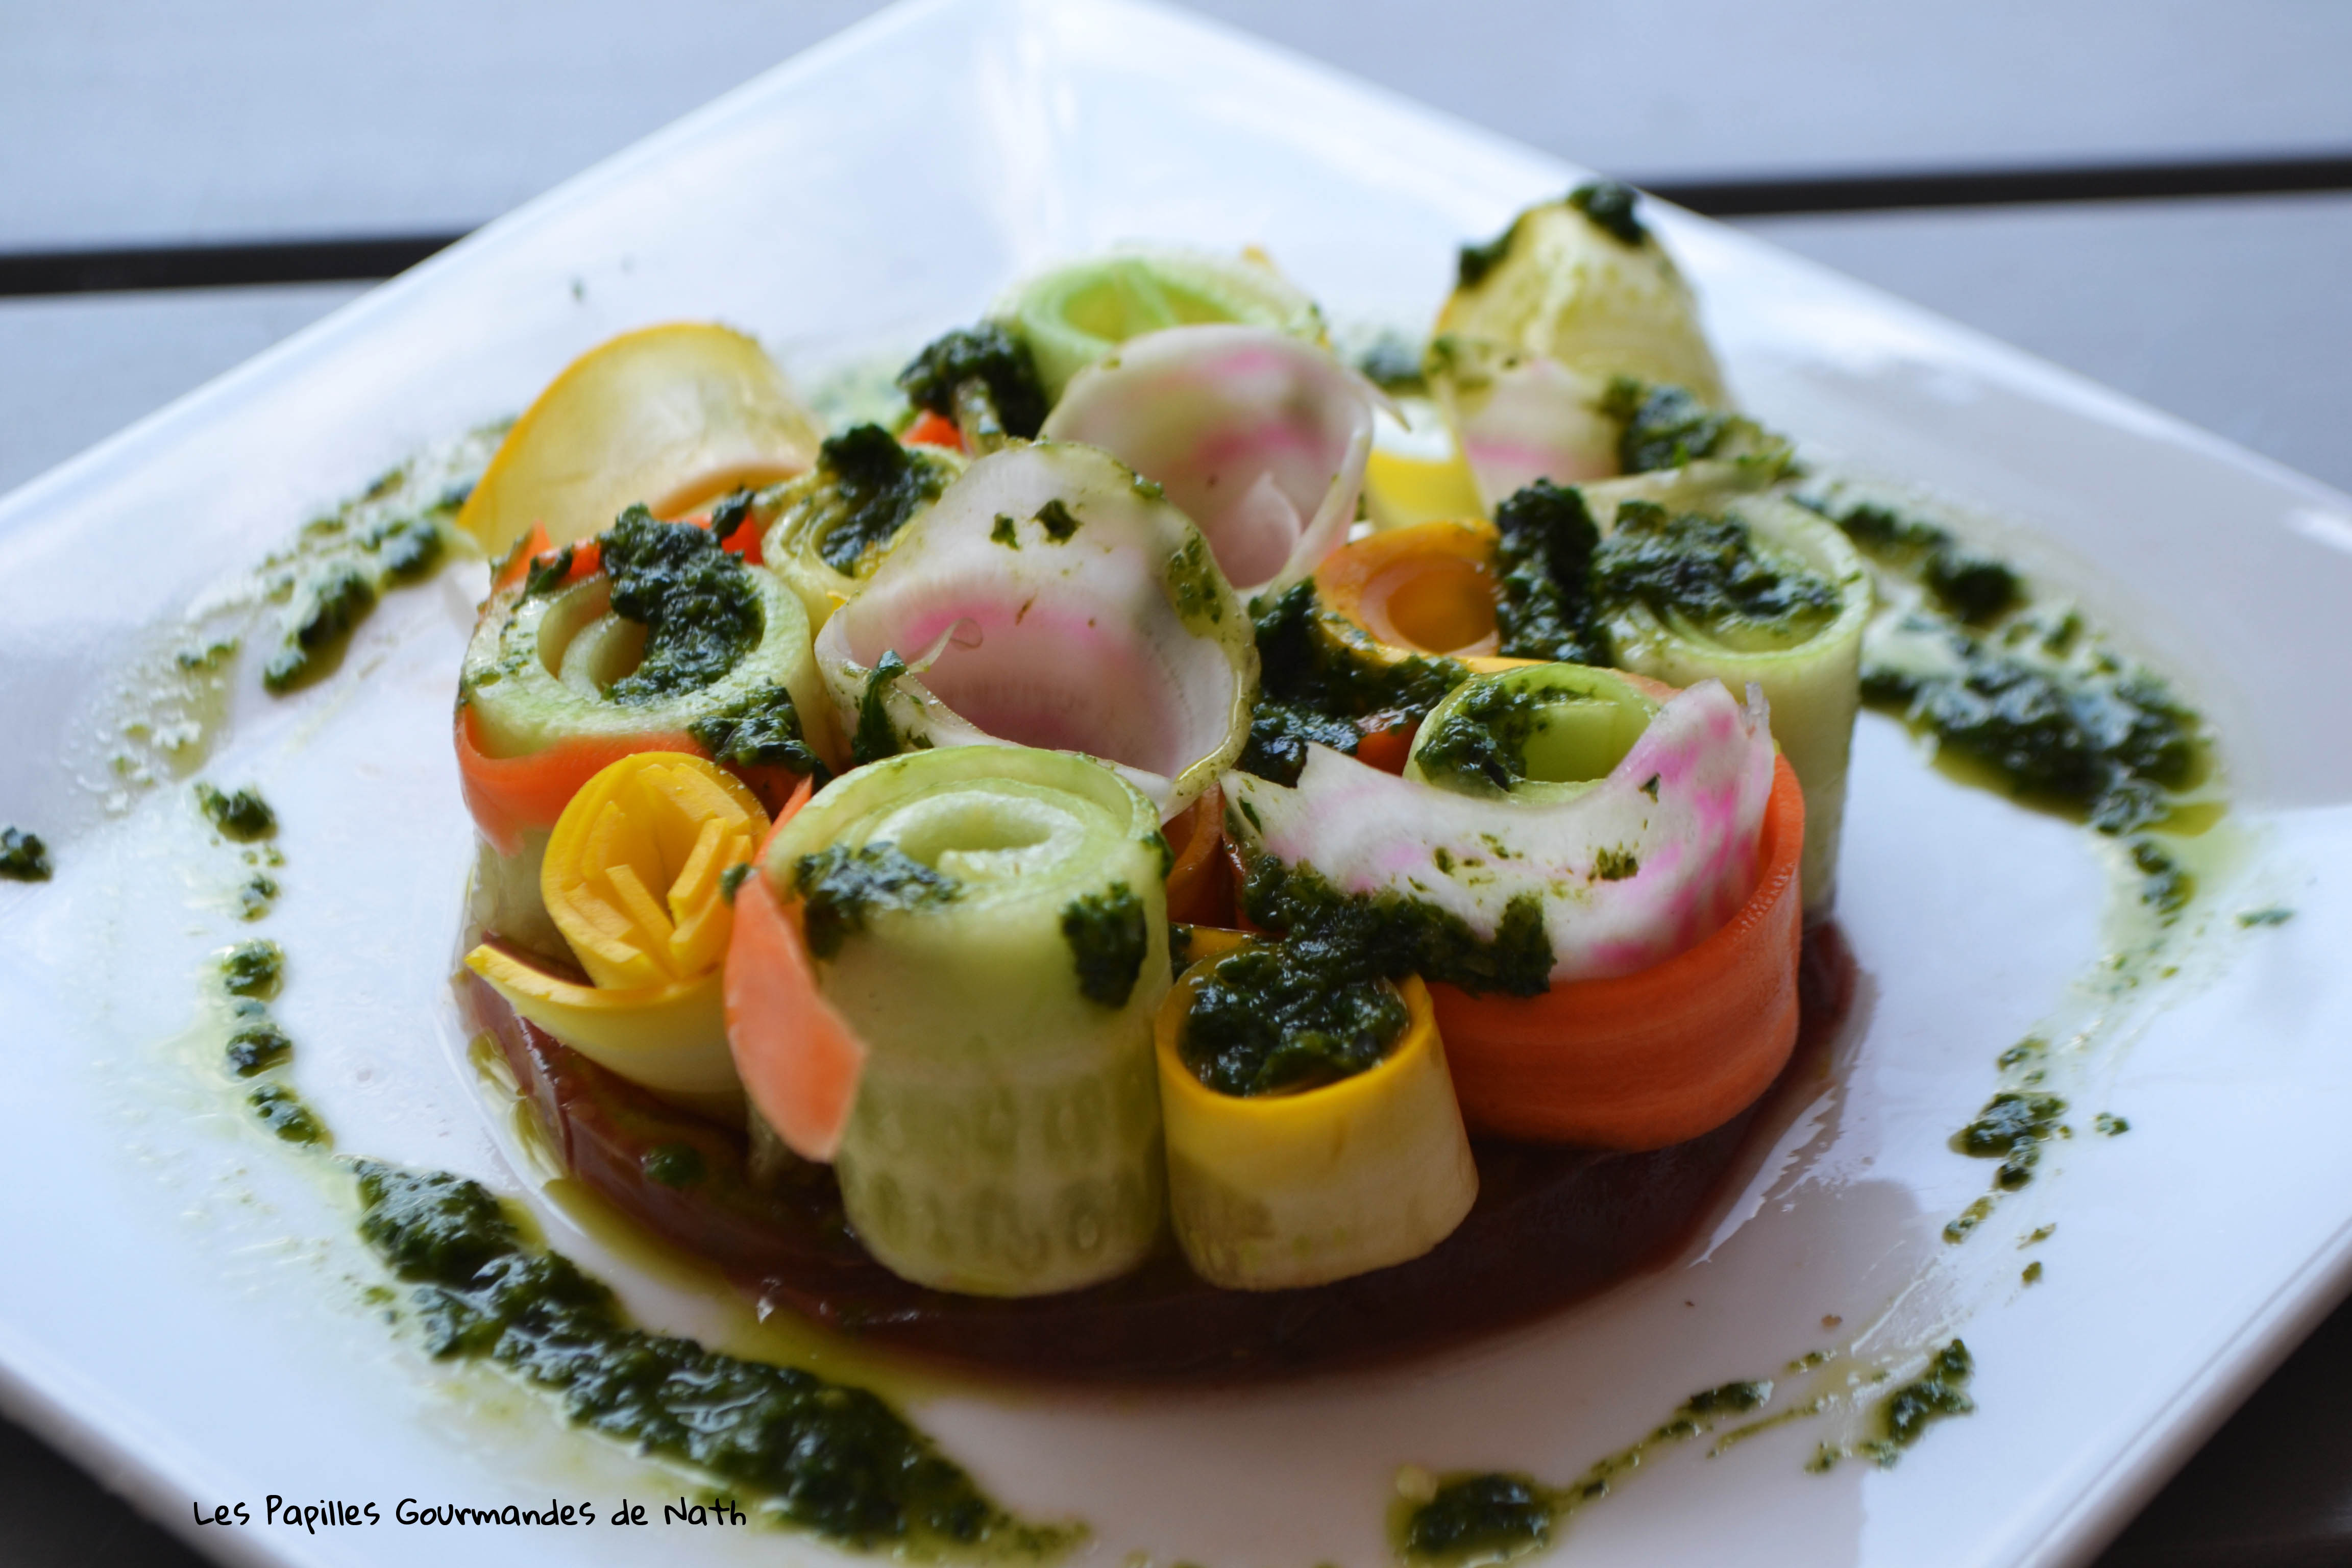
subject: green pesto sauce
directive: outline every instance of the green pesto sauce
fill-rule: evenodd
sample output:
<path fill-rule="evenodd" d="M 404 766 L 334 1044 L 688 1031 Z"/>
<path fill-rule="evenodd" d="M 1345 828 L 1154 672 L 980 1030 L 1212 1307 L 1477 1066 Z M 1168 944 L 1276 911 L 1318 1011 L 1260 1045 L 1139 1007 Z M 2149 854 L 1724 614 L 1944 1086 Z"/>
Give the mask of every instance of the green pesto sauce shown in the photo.
<path fill-rule="evenodd" d="M 1572 190 L 1566 199 L 1569 206 L 1581 213 L 1594 225 L 1628 247 L 1639 247 L 1646 241 L 1649 233 L 1637 216 L 1639 195 L 1633 188 L 1611 180 L 1585 184 Z"/>
<path fill-rule="evenodd" d="M 852 765 L 860 766 L 898 754 L 901 741 L 888 713 L 888 697 L 897 680 L 907 673 L 907 665 L 896 650 L 886 650 L 869 675 L 859 700 L 857 723 L 852 737 Z"/>
<path fill-rule="evenodd" d="M 1973 1361 L 1963 1342 L 1956 1338 L 1932 1355 L 1928 1366 L 1918 1378 L 1894 1390 L 1878 1404 L 1879 1438 L 1864 1446 L 1863 1451 L 1884 1468 L 1893 1468 L 1904 1451 L 1915 1446 L 1936 1422 L 1973 1412 L 1976 1407 L 1965 1390 L 1973 1374 Z"/>
<path fill-rule="evenodd" d="M 1655 503 L 1629 500 L 1619 508 L 1611 534 L 1599 545 L 1592 561 L 1593 597 L 1606 608 L 1640 603 L 1662 619 L 1679 616 L 1715 635 L 1748 628 L 1780 631 L 1799 641 L 1835 616 L 1843 601 L 1836 585 L 1799 562 L 1763 544 L 1738 519 L 1672 514 Z"/>
<path fill-rule="evenodd" d="M 263 685 L 274 694 L 294 690 L 331 669 L 350 635 L 388 591 L 424 580 L 447 557 L 450 530 L 487 458 L 488 440 L 470 440 L 437 461 L 422 461 L 390 470 L 352 500 L 304 526 L 293 545 L 265 561 L 262 574 L 267 599 L 281 606 L 262 672 Z M 189 651 L 202 659 L 210 649 Z"/>
<path fill-rule="evenodd" d="M 1018 550 L 1019 546 L 1014 520 L 1008 514 L 999 513 L 995 518 L 990 535 L 992 542 L 1010 549 Z"/>
<path fill-rule="evenodd" d="M 636 668 L 608 688 L 607 698 L 622 706 L 648 703 L 709 686 L 725 677 L 762 636 L 763 616 L 748 569 L 740 558 L 724 551 L 713 531 L 692 524 L 658 522 L 644 506 L 632 506 L 601 539 L 601 568 L 610 578 L 612 613 L 646 626 L 643 655 Z"/>
<path fill-rule="evenodd" d="M 1383 330 L 1354 358 L 1355 368 L 1370 383 L 1394 396 L 1424 395 L 1429 390 L 1423 366 L 1425 348 L 1394 330 Z"/>
<path fill-rule="evenodd" d="M 2143 837 L 2131 841 L 2129 850 L 2134 867 L 2142 877 L 2140 898 L 2163 924 L 2176 920 L 2193 897 L 2195 887 L 2193 876 L 2179 865 L 2169 851 L 2153 838 Z"/>
<path fill-rule="evenodd" d="M 944 459 L 909 448 L 876 424 L 860 424 L 823 442 L 814 479 L 812 503 L 821 514 L 813 525 L 818 556 L 836 573 L 860 577 L 911 519 L 938 498 L 952 476 L 953 467 Z"/>
<path fill-rule="evenodd" d="M 250 1078 L 286 1062 L 292 1056 L 293 1041 L 268 1015 L 262 1003 L 248 1000 L 237 1003 L 235 1015 L 239 1021 L 229 1035 L 225 1047 L 226 1063 L 234 1077 Z"/>
<path fill-rule="evenodd" d="M 1410 1019 L 1403 999 L 1389 981 L 1337 974 L 1285 943 L 1238 951 L 1215 960 L 1195 990 L 1178 1040 L 1178 1055 L 1195 1078 L 1216 1093 L 1251 1098 L 1308 1089 L 1352 1077 L 1379 1064 L 1401 1038 Z"/>
<path fill-rule="evenodd" d="M 1170 558 L 1165 576 L 1174 607 L 1186 627 L 1198 631 L 1202 626 L 1222 624 L 1223 601 L 1218 591 L 1220 575 L 1202 539 L 1196 531 Z"/>
<path fill-rule="evenodd" d="M 849 1547 L 913 1550 L 996 1548 L 1045 1557 L 1072 1545 L 1076 1531 L 1021 1523 L 983 1495 L 970 1477 L 877 1395 L 808 1373 L 713 1352 L 691 1341 L 631 1327 L 608 1289 L 559 1255 L 528 1247 L 494 1197 L 479 1184 L 447 1173 L 419 1173 L 365 1160 L 355 1163 L 362 1207 L 361 1236 L 407 1284 L 430 1351 L 437 1358 L 487 1360 L 559 1396 L 572 1422 L 639 1450 L 685 1464 L 770 1503 L 789 1521 Z"/>
<path fill-rule="evenodd" d="M 282 983 L 286 955 L 277 942 L 255 939 L 236 945 L 223 957 L 220 965 L 223 988 L 232 995 L 266 1001 L 276 995 Z"/>
<path fill-rule="evenodd" d="M 1765 468 L 1776 479 L 1794 464 L 1790 444 L 1741 416 L 1708 407 L 1685 388 L 1669 384 L 1650 384 L 1628 376 L 1614 377 L 1603 395 L 1600 411 L 1621 424 L 1617 453 L 1622 472 L 1633 474 L 1681 468 L 1699 459 L 1717 458 Z"/>
<path fill-rule="evenodd" d="M 2067 1110 L 2066 1100 L 2053 1094 L 2004 1090 L 1994 1095 L 1976 1118 L 1952 1135 L 1948 1144 L 1956 1152 L 1974 1158 L 2000 1160 L 1992 1182 L 2001 1191 L 2016 1191 L 2030 1184 L 2045 1143 L 2055 1138 L 2072 1137 L 2071 1130 L 2061 1121 Z"/>
<path fill-rule="evenodd" d="M 1387 728 L 1416 725 L 1469 671 L 1453 660 L 1412 658 L 1387 664 L 1353 647 L 1351 631 L 1327 625 L 1311 580 L 1254 601 L 1250 607 L 1260 663 L 1260 690 L 1245 747 L 1236 767 L 1285 786 L 1295 784 L 1305 763 L 1307 743 L 1319 743 L 1352 756 L 1366 735 Z"/>
<path fill-rule="evenodd" d="M 2126 1118 L 2110 1112 L 2101 1111 L 2094 1117 L 2094 1129 L 2103 1135 L 2111 1137 L 2120 1135 L 2130 1131 L 2131 1124 Z"/>
<path fill-rule="evenodd" d="M 1292 868 L 1270 856 L 1258 856 L 1248 868 L 1243 889 L 1244 909 L 1256 926 L 1284 934 L 1297 961 L 1337 979 L 1396 981 L 1411 973 L 1476 993 L 1535 995 L 1548 989 L 1554 956 L 1537 894 L 1527 893 L 1509 900 L 1493 939 L 1479 939 L 1458 915 L 1387 888 L 1372 893 L 1343 893 L 1305 862 Z"/>
<path fill-rule="evenodd" d="M 830 774 L 805 741 L 800 717 L 788 689 L 772 682 L 723 710 L 692 721 L 688 731 L 719 763 L 740 766 L 781 766 L 824 783 Z"/>
<path fill-rule="evenodd" d="M 12 826 L 0 828 L 0 878 L 22 881 L 46 881 L 51 879 L 53 869 L 45 843 L 38 836 Z"/>
<path fill-rule="evenodd" d="M 1505 793 L 1528 777 L 1526 753 L 1528 742 L 1543 728 L 1545 710 L 1558 701 L 1558 693 L 1500 682 L 1475 686 L 1436 727 L 1418 738 L 1415 759 L 1423 777 L 1432 784 L 1484 784 Z"/>
<path fill-rule="evenodd" d="M 1601 536 L 1580 491 L 1539 479 L 1505 500 L 1496 509 L 1498 651 L 1505 657 L 1590 664 L 1606 663 L 1606 643 L 1595 624 L 1590 573 Z"/>
<path fill-rule="evenodd" d="M 2281 926 L 2294 918 L 2294 910 L 2280 906 L 2271 906 L 2263 909 L 2242 911 L 2236 916 L 2237 923 L 2242 928 L 2251 929 Z"/>
<path fill-rule="evenodd" d="M 1081 522 L 1070 510 L 1065 502 L 1058 498 L 1047 501 L 1034 515 L 1034 519 L 1043 529 L 1050 542 L 1063 544 L 1074 536 Z"/>
<path fill-rule="evenodd" d="M 274 812 L 257 790 L 248 786 L 226 793 L 209 784 L 200 782 L 195 787 L 195 795 L 200 810 L 217 832 L 226 838 L 239 842 L 252 842 L 273 837 L 278 826 Z"/>
<path fill-rule="evenodd" d="M 1939 744 L 1996 773 L 2020 796 L 2083 815 L 2102 832 L 2120 836 L 2162 821 L 2171 810 L 2170 794 L 2189 786 L 2203 766 L 2201 722 L 2158 676 L 2106 650 L 2070 608 L 2032 603 L 2014 569 L 1966 548 L 1943 528 L 1868 502 L 1838 509 L 1816 498 L 1799 498 L 1832 518 L 1884 572 L 1918 584 L 1925 595 L 1915 607 L 1885 617 L 1866 642 L 1862 679 L 1864 700 L 1936 736 Z M 2149 868 L 2149 902 L 2162 914 L 2177 913 L 2192 890 L 2185 876 L 2167 879 L 2160 866 Z"/>
<path fill-rule="evenodd" d="M 239 887 L 236 895 L 240 918 L 248 922 L 259 920 L 269 912 L 280 892 L 279 885 L 274 878 L 265 873 L 257 872 Z"/>
<path fill-rule="evenodd" d="M 253 1090 L 247 1100 L 249 1108 L 266 1128 L 285 1142 L 309 1146 L 322 1145 L 330 1141 L 325 1125 L 294 1091 L 279 1084 L 266 1084 Z"/>
<path fill-rule="evenodd" d="M 1144 905 L 1125 880 L 1114 881 L 1104 892 L 1081 896 L 1068 903 L 1061 917 L 1061 931 L 1072 954 L 1079 992 L 1096 1005 L 1114 1009 L 1126 1006 L 1149 952 L 1150 930 Z"/>
<path fill-rule="evenodd" d="M 907 855 L 893 842 L 856 846 L 831 845 L 800 858 L 794 868 L 795 890 L 804 901 L 804 922 L 808 950 L 820 960 L 835 957 L 849 934 L 865 931 L 872 915 L 877 911 L 914 910 L 945 903 L 960 896 L 961 886 L 955 879 Z"/>
<path fill-rule="evenodd" d="M 912 405 L 961 424 L 963 413 L 973 405 L 976 394 L 985 397 L 994 427 L 1004 435 L 1024 439 L 1035 437 L 1047 412 L 1047 401 L 1026 343 L 997 322 L 983 322 L 974 327 L 950 331 L 925 347 L 898 375 L 898 384 Z"/>
<path fill-rule="evenodd" d="M 729 867 L 720 873 L 719 885 L 721 897 L 730 906 L 733 904 L 744 880 L 754 872 L 752 862 L 743 861 Z"/>
<path fill-rule="evenodd" d="M 1580 1509 L 1608 1496 L 1618 1479 L 1637 1470 L 1651 1452 L 1709 1432 L 1727 1417 L 1758 1410 L 1770 1400 L 1773 1385 L 1769 1380 L 1731 1383 L 1691 1395 L 1665 1422 L 1629 1447 L 1595 1462 L 1582 1476 L 1564 1486 L 1549 1486 L 1524 1474 L 1493 1472 L 1450 1477 L 1401 1514 L 1395 1532 L 1401 1555 L 1411 1563 L 1442 1564 L 1451 1568 L 1505 1562 L 1549 1546 L 1560 1522 Z"/>
<path fill-rule="evenodd" d="M 1477 288 L 1507 257 L 1518 229 L 1518 220 L 1515 218 L 1512 224 L 1491 241 L 1461 245 L 1457 254 L 1457 289 L 1470 289 Z"/>

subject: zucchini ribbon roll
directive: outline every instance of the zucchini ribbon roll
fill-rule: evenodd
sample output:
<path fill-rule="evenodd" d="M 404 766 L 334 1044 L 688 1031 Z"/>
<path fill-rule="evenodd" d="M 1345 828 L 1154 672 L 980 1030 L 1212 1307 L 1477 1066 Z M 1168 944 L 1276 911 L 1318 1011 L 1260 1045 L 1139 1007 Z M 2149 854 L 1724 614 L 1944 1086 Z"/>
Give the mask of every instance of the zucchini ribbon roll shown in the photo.
<path fill-rule="evenodd" d="M 1137 339 L 1075 376 L 1043 426 L 1044 438 L 1081 442 L 1102 448 L 1159 485 L 1202 531 L 1220 569 L 1244 599 L 1300 581 L 1343 542 L 1356 515 L 1372 439 L 1376 393 L 1368 382 L 1316 345 L 1266 328 L 1239 325 L 1176 327 Z"/>
<path fill-rule="evenodd" d="M 1586 488 L 1584 495 L 1605 537 L 1597 573 L 1598 616 L 1614 664 L 1678 688 L 1714 679 L 1737 690 L 1754 683 L 1770 707 L 1773 737 L 1793 768 L 1805 799 L 1803 900 L 1808 913 L 1820 914 L 1832 903 L 1853 727 L 1859 705 L 1861 645 L 1875 603 L 1869 571 L 1851 542 L 1829 521 L 1777 495 L 1732 495 L 1693 476 L 1649 475 Z"/>
<path fill-rule="evenodd" d="M 1137 247 L 1058 266 L 1017 283 L 998 305 L 993 314 L 1026 345 L 1047 401 L 1058 400 L 1079 371 L 1108 357 L 1128 341 L 1169 328 L 1232 321 L 1267 328 L 1312 343 L 1325 341 L 1324 321 L 1315 303 L 1261 256 L 1253 254 L 1228 257 L 1174 247 Z"/>
<path fill-rule="evenodd" d="M 1475 1201 L 1478 1179 L 1426 985 L 1410 974 L 1395 984 L 1373 973 L 1338 973 L 1273 945 L 1198 930 L 1192 950 L 1202 953 L 1161 1004 L 1155 1029 L 1173 1227 L 1189 1263 L 1205 1281 L 1228 1289 L 1276 1289 L 1326 1283 L 1419 1258 L 1453 1232 Z"/>
<path fill-rule="evenodd" d="M 1538 478 L 1566 485 L 1617 474 L 1623 415 L 1608 407 L 1611 386 L 1620 378 L 1682 389 L 1702 405 L 1722 408 L 1728 400 L 1693 295 L 1659 238 L 1635 217 L 1635 194 L 1620 184 L 1581 186 L 1562 201 L 1528 208 L 1495 242 L 1463 249 L 1458 285 L 1437 317 L 1425 365 L 1433 393 L 1446 415 L 1487 510 Z"/>
<path fill-rule="evenodd" d="M 722 549 L 711 529 L 656 521 L 635 507 L 598 541 L 556 552 L 487 600 L 461 669 L 456 734 L 465 800 L 487 844 L 477 879 L 480 923 L 520 946 L 560 957 L 566 948 L 540 896 L 541 861 L 554 823 L 583 783 L 617 757 L 651 750 L 707 755 L 754 777 L 816 772 L 836 752 L 831 704 L 815 668 L 806 616 L 797 597 L 773 574 Z"/>
<path fill-rule="evenodd" d="M 1056 441 L 1006 448 L 974 462 L 902 535 L 857 595 L 832 616 L 816 640 L 817 659 L 860 763 L 908 749 L 1015 743 L 1076 752 L 1110 763 L 1172 819 L 1228 767 L 1245 742 L 1257 667 L 1250 624 L 1192 523 L 1116 459 L 1092 447 Z"/>
<path fill-rule="evenodd" d="M 1153 1247 L 1164 1207 L 1162 1152 L 1150 1029 L 1170 977 L 1162 879 L 1168 853 L 1154 805 L 1108 767 L 1064 753 L 997 746 L 934 750 L 890 759 L 844 775 L 784 821 L 739 895 L 727 975 L 729 1032 L 751 1104 L 796 1153 L 835 1162 L 846 1213 L 870 1253 L 902 1278 L 939 1289 L 1004 1297 L 1071 1289 L 1125 1273 Z"/>
<path fill-rule="evenodd" d="M 1632 973 L 1689 947 L 1723 923 L 1746 900 L 1755 880 L 1758 832 L 1774 773 L 1771 738 L 1760 696 L 1743 706 L 1715 680 L 1664 698 L 1610 670 L 1551 664 L 1479 676 L 1454 689 L 1423 721 L 1402 776 L 1391 775 L 1324 747 L 1313 745 L 1294 789 L 1238 772 L 1226 775 L 1227 826 L 1248 868 L 1248 912 L 1260 924 L 1286 930 L 1357 903 L 1385 925 L 1409 932 L 1413 968 L 1426 979 L 1529 995 L 1556 982 Z"/>
<path fill-rule="evenodd" d="M 761 563 L 784 581 L 800 599 L 813 631 L 821 628 L 835 608 L 856 594 L 912 519 L 933 502 L 965 467 L 961 457 L 932 447 L 909 447 L 876 425 L 860 425 L 824 442 L 812 472 L 754 498 L 754 512 L 765 522 Z"/>
<path fill-rule="evenodd" d="M 740 1112 L 741 1096 L 728 1047 L 722 1008 L 721 963 L 731 936 L 732 912 L 721 891 L 727 870 L 749 862 L 769 826 L 768 816 L 745 784 L 702 756 L 649 751 L 625 757 L 598 772 L 566 805 L 549 840 L 541 878 L 545 906 L 585 984 L 488 944 L 476 947 L 466 962 L 522 1016 L 607 1069 L 691 1109 L 726 1118 Z"/>

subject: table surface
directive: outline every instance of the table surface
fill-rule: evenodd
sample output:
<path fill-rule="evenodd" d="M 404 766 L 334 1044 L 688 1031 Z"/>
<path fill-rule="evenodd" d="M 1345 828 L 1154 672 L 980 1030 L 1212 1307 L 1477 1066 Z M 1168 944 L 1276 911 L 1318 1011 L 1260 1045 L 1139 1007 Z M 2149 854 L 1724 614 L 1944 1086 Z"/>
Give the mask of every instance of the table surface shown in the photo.
<path fill-rule="evenodd" d="M 2335 190 L 1922 208 L 1942 174 L 2077 169 L 2081 189 L 2145 189 L 2100 172 L 2155 163 L 2202 169 L 2172 187 L 2230 192 L 2277 182 L 2242 170 L 2291 156 L 2352 162 L 2352 7 L 2305 0 L 1990 0 L 1964 8 L 1685 0 L 1675 6 L 1607 8 L 1496 0 L 1450 7 L 1443 32 L 1407 0 L 1206 0 L 1193 8 L 1515 138 L 1644 184 L 1759 192 L 1741 210 L 1801 207 L 1792 182 L 1868 174 L 1870 211 L 1788 211 L 1740 220 L 1758 234 L 2116 387 L 2336 486 L 2352 490 L 2352 179 Z M 155 0 L 1 8 L 0 263 L 34 252 L 454 235 L 495 216 L 876 8 L 870 0 L 813 0 L 766 8 L 695 0 L 644 7 L 611 0 L 419 0 L 377 8 L 275 0 L 194 7 Z M 208 380 L 363 291 L 352 281 L 0 298 L 1 492 Z M 2100 1568 L 2252 1568 L 2352 1562 L 2352 1307 L 2328 1320 L 2099 1559 Z M 0 1420 L 0 1562 L 37 1568 L 194 1565 L 199 1559 L 24 1431 Z M 2048 184 L 1993 179 L 1988 191 L 2048 195 Z"/>

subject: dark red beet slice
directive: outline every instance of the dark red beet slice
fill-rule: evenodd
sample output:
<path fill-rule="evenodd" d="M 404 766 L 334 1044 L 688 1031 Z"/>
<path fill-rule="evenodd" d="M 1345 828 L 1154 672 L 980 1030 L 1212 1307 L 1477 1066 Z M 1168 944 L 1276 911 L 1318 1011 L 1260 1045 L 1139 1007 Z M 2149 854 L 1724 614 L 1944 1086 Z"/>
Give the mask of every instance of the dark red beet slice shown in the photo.
<path fill-rule="evenodd" d="M 1489 1141 L 1476 1146 L 1482 1187 L 1473 1212 L 1448 1240 L 1419 1260 L 1328 1286 L 1267 1294 L 1218 1290 L 1194 1278 L 1171 1247 L 1130 1277 L 1082 1291 L 1012 1301 L 960 1296 L 912 1286 L 869 1258 L 846 1226 L 828 1168 L 804 1166 L 777 1193 L 755 1188 L 747 1173 L 744 1135 L 670 1107 L 590 1062 L 512 1013 L 489 987 L 469 978 L 466 997 L 473 1023 L 497 1038 L 571 1171 L 641 1225 L 716 1262 L 757 1299 L 870 1341 L 962 1364 L 1065 1381 L 1190 1384 L 1307 1373 L 1406 1357 L 1538 1318 L 1675 1255 L 1717 1197 L 1766 1100 L 1704 1137 L 1660 1151 L 1630 1155 Z M 1783 1079 L 1816 1071 L 1853 994 L 1853 964 L 1834 926 L 1807 931 L 1801 968 L 1803 1018 L 1799 1048 Z"/>

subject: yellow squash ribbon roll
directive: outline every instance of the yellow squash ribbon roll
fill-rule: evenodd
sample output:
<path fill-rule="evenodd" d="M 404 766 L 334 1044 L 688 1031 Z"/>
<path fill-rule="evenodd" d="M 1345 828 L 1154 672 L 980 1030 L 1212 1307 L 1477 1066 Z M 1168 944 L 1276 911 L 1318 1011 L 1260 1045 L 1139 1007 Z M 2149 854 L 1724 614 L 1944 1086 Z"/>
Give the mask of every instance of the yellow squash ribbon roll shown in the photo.
<path fill-rule="evenodd" d="M 523 1016 L 611 1071 L 681 1105 L 727 1117 L 740 1110 L 740 1089 L 726 1038 L 720 976 L 734 919 L 723 882 L 729 868 L 750 862 L 770 821 L 751 790 L 719 766 L 688 753 L 651 752 L 625 756 L 595 773 L 565 807 L 550 838 L 541 877 L 544 903 L 588 983 L 549 972 L 496 946 L 479 945 L 466 961 Z"/>
<path fill-rule="evenodd" d="M 1203 953 L 1171 990 L 1154 1020 L 1173 1226 L 1189 1264 L 1206 1281 L 1229 1289 L 1279 1289 L 1327 1283 L 1418 1258 L 1445 1239 L 1472 1208 L 1478 1180 L 1427 991 L 1421 980 L 1336 976 L 1292 961 L 1281 947 L 1196 930 L 1192 951 Z"/>

